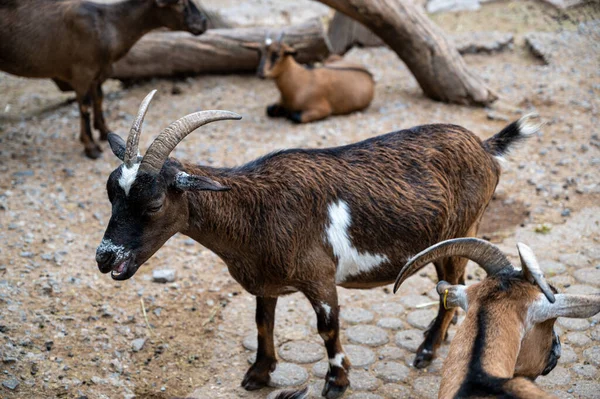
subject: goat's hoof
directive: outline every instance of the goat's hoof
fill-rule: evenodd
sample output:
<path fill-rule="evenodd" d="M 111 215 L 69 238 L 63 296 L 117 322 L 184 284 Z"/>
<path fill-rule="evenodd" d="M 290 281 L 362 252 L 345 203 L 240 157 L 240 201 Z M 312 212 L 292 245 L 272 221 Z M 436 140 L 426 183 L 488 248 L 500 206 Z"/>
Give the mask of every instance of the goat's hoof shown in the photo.
<path fill-rule="evenodd" d="M 293 111 L 295 112 L 290 112 L 288 118 L 293 122 L 298 124 L 302 123 L 302 112 L 298 111 Z"/>
<path fill-rule="evenodd" d="M 434 352 L 428 349 L 423 349 L 419 348 L 415 357 L 413 364 L 414 367 L 420 369 L 426 368 L 430 364 L 434 357 Z"/>
<path fill-rule="evenodd" d="M 276 104 L 272 104 L 272 105 L 267 106 L 266 111 L 267 116 L 272 117 L 280 117 L 285 116 L 285 110 L 280 105 Z"/>
<path fill-rule="evenodd" d="M 249 391 L 257 390 L 267 386 L 270 380 L 270 371 L 274 371 L 276 364 L 275 362 L 272 366 L 257 366 L 256 364 L 252 365 L 245 375 L 241 385 L 243 388 Z"/>
<path fill-rule="evenodd" d="M 94 147 L 86 147 L 85 150 L 85 154 L 88 158 L 93 159 L 98 159 L 102 154 L 102 150 L 101 148 L 97 146 L 92 146 Z"/>
<path fill-rule="evenodd" d="M 336 399 L 342 396 L 346 390 L 349 384 L 340 385 L 336 384 L 336 380 L 330 380 L 328 379 L 325 383 L 324 387 L 322 391 L 321 396 L 322 396 L 328 399 Z"/>

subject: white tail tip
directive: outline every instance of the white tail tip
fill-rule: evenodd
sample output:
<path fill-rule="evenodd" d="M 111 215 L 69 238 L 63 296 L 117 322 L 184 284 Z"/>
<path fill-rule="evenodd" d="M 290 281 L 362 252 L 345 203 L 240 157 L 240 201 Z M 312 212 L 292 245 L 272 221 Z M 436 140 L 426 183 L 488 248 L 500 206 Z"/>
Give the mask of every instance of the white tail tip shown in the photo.
<path fill-rule="evenodd" d="M 518 122 L 519 133 L 524 136 L 529 136 L 535 134 L 540 131 L 544 123 L 540 121 L 540 116 L 536 113 L 529 113 L 519 119 Z"/>

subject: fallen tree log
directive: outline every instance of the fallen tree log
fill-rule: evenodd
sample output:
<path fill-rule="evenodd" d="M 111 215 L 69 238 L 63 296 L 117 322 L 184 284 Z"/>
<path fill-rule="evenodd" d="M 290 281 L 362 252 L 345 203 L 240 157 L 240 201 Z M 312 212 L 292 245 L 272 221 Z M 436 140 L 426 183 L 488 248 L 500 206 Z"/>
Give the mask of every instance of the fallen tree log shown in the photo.
<path fill-rule="evenodd" d="M 482 80 L 469 70 L 457 50 L 445 37 L 444 33 L 416 6 L 409 0 L 318 0 L 366 26 L 396 52 L 413 74 L 425 94 L 435 100 L 463 104 L 486 105 L 496 100 L 497 96 L 486 86 Z"/>
<path fill-rule="evenodd" d="M 124 80 L 144 79 L 155 77 L 183 76 L 196 74 L 253 72 L 258 68 L 259 54 L 255 51 L 244 48 L 242 44 L 263 42 L 268 34 L 275 39 L 280 29 L 259 27 L 255 28 L 220 29 L 209 30 L 201 36 L 195 36 L 181 32 L 157 32 L 146 35 L 132 48 L 126 56 L 114 64 L 112 77 Z M 297 60 L 302 63 L 311 63 L 321 61 L 330 56 L 330 47 L 322 23 L 315 18 L 306 23 L 285 28 L 285 42 L 298 50 Z"/>

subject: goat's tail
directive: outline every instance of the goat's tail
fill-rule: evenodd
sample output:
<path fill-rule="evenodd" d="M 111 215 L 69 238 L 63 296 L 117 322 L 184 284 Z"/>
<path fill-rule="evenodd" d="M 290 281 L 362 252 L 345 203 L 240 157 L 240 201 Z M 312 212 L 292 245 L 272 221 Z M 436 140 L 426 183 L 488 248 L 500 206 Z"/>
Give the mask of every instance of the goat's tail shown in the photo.
<path fill-rule="evenodd" d="M 276 395 L 274 399 L 304 399 L 308 398 L 308 387 L 306 387 L 300 390 L 291 391 L 291 390 L 286 391 L 282 391 L 282 392 Z"/>
<path fill-rule="evenodd" d="M 483 142 L 483 146 L 486 151 L 493 156 L 501 160 L 510 150 L 513 146 L 526 139 L 539 131 L 543 124 L 534 120 L 539 118 L 537 114 L 527 114 L 518 120 L 510 124 L 498 133 Z"/>

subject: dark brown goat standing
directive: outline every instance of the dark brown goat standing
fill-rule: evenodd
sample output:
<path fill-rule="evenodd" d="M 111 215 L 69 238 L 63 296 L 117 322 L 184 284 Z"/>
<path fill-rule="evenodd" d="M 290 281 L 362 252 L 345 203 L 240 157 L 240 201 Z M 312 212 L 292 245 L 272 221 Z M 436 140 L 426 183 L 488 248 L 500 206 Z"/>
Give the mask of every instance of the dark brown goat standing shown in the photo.
<path fill-rule="evenodd" d="M 165 27 L 174 30 L 184 30 L 197 35 L 205 31 L 206 20 L 191 0 L 126 0 L 117 3 L 103 4 L 78 0 L 0 0 L 0 70 L 19 76 L 53 79 L 62 91 L 75 90 L 81 116 L 80 139 L 84 146 L 86 155 L 91 158 L 99 158 L 102 150 L 93 139 L 90 121 L 90 109 L 93 105 L 94 127 L 100 131 L 100 140 L 106 140 L 109 132 L 102 111 L 103 95 L 101 85 L 110 76 L 113 63 L 125 55 L 134 44 L 146 33 L 156 28 Z"/>
<path fill-rule="evenodd" d="M 257 73 L 260 78 L 269 78 L 274 79 L 281 95 L 280 101 L 267 107 L 267 115 L 271 117 L 285 117 L 297 123 L 306 123 L 323 119 L 331 115 L 338 115 L 347 114 L 367 108 L 373 99 L 374 93 L 374 81 L 372 75 L 364 66 L 350 63 L 338 57 L 329 59 L 323 67 L 308 68 L 297 63 L 294 58 L 296 51 L 282 41 L 283 34 L 274 42 L 268 37 L 263 45 L 257 44 L 247 44 L 243 47 L 257 50 L 262 54 Z"/>
<path fill-rule="evenodd" d="M 437 289 L 443 306 L 450 308 L 460 307 L 467 312 L 451 344 L 449 353 L 444 363 L 438 398 L 458 398 L 506 397 L 528 399 L 557 398 L 539 388 L 533 381 L 537 376 L 549 374 L 557 364 L 561 351 L 560 341 L 553 327 L 557 317 L 588 318 L 600 313 L 600 295 L 580 295 L 558 294 L 546 282 L 533 252 L 526 244 L 519 243 L 518 248 L 522 270 L 517 270 L 497 247 L 483 240 L 472 238 L 458 238 L 445 241 L 426 249 L 412 258 L 403 268 L 399 274 L 394 290 L 429 263 L 440 259 L 459 256 L 473 260 L 487 272 L 487 276 L 483 281 L 467 286 L 450 284 L 444 281 L 438 282 Z"/>
<path fill-rule="evenodd" d="M 325 343 L 330 364 L 323 395 L 332 398 L 339 397 L 348 386 L 349 359 L 345 356 L 339 338 L 337 285 L 348 288 L 369 288 L 392 283 L 408 257 L 444 239 L 475 235 L 479 221 L 498 184 L 501 169 L 497 160 L 515 143 L 538 129 L 525 117 L 509 125 L 493 137 L 483 142 L 470 131 L 455 125 L 424 125 L 368 139 L 354 144 L 329 149 L 295 149 L 276 152 L 236 168 L 216 168 L 181 162 L 167 156 L 187 134 L 208 122 L 240 117 L 226 111 L 204 111 L 186 116 L 165 129 L 152 144 L 142 159 L 137 156 L 141 124 L 152 93 L 143 102 L 126 144 L 119 136 L 112 134 L 108 138 L 114 153 L 125 162 L 109 176 L 107 188 L 112 207 L 112 215 L 96 257 L 100 271 L 120 281 L 129 278 L 175 233 L 181 232 L 213 251 L 225 262 L 232 276 L 249 292 L 257 297 L 256 319 L 258 334 L 257 358 L 241 382 L 246 389 L 256 389 L 266 386 L 276 365 L 273 333 L 277 296 L 299 291 L 307 297 L 316 312 L 318 330 Z M 445 334 L 454 312 L 442 307 L 417 352 L 415 366 L 424 367 L 431 361 Z M 434 261 L 439 278 L 455 284 L 463 280 L 466 260 L 453 257 Z"/>

